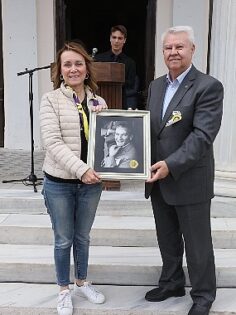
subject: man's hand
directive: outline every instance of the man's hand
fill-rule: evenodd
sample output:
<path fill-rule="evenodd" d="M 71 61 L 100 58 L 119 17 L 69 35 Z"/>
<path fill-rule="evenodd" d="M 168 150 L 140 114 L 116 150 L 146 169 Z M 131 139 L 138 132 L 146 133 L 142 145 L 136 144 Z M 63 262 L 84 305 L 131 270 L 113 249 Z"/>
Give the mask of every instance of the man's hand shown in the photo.
<path fill-rule="evenodd" d="M 121 147 L 120 147 L 116 145 L 112 145 L 109 150 L 109 156 L 112 157 L 113 157 L 117 154 Z"/>
<path fill-rule="evenodd" d="M 92 184 L 99 183 L 101 180 L 99 175 L 92 169 L 89 169 L 82 175 L 81 180 L 82 182 L 86 184 Z"/>
<path fill-rule="evenodd" d="M 151 178 L 147 179 L 146 183 L 151 183 L 164 178 L 169 174 L 169 170 L 167 165 L 165 161 L 159 161 L 151 166 Z"/>

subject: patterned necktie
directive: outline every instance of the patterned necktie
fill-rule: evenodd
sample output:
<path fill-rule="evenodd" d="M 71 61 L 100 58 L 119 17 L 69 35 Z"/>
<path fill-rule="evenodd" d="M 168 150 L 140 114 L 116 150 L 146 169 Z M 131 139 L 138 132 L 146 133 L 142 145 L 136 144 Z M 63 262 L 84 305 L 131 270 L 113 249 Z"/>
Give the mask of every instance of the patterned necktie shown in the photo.
<path fill-rule="evenodd" d="M 89 128 L 88 119 L 83 107 L 78 98 L 76 94 L 73 95 L 73 96 L 79 112 L 82 118 L 82 120 L 83 128 L 86 140 L 88 141 L 89 135 Z"/>

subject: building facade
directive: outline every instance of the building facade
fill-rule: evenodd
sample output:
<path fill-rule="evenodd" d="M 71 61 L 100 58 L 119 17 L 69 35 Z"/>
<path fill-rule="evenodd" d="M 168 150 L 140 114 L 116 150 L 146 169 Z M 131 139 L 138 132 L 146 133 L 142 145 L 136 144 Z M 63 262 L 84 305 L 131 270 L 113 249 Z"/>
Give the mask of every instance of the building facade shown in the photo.
<path fill-rule="evenodd" d="M 31 125 L 29 83 L 32 78 L 33 105 L 33 124 L 34 146 L 36 150 L 42 149 L 38 117 L 40 100 L 43 93 L 53 88 L 50 76 L 50 69 L 37 70 L 36 68 L 47 66 L 54 61 L 57 44 L 57 36 L 59 31 L 56 23 L 58 12 L 56 8 L 57 0 L 1 0 L 2 22 L 2 48 L 4 99 L 4 114 L 5 120 L 3 132 L 4 148 L 29 150 L 31 143 Z M 167 71 L 163 62 L 160 39 L 162 32 L 168 27 L 175 25 L 190 25 L 194 28 L 196 40 L 196 51 L 194 59 L 195 66 L 204 72 L 208 72 L 220 80 L 225 88 L 224 112 L 222 126 L 215 143 L 216 174 L 225 178 L 236 179 L 236 126 L 235 122 L 236 108 L 234 104 L 236 97 L 236 63 L 234 55 L 236 44 L 236 22 L 234 17 L 236 13 L 236 0 L 214 0 L 210 1 L 202 0 L 155 0 L 155 18 L 154 69 L 154 77 L 161 75 Z M 146 0 L 145 5 L 151 1 Z M 22 72 L 27 74 L 17 75 Z"/>

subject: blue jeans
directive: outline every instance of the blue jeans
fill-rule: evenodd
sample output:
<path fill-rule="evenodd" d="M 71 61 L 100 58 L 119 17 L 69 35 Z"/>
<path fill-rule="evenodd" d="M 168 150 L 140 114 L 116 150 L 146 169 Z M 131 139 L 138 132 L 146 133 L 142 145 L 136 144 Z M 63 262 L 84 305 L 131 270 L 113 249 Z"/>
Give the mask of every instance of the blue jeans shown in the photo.
<path fill-rule="evenodd" d="M 55 182 L 46 178 L 44 178 L 43 192 L 46 207 L 51 219 L 53 231 L 54 231 L 54 256 L 56 268 L 57 280 L 58 285 L 63 286 L 67 286 L 70 282 L 70 258 L 71 248 L 73 244 L 74 268 L 75 279 L 86 279 L 87 275 L 90 237 L 89 235 L 95 216 L 96 211 L 102 190 L 102 184 L 93 184 L 89 185 L 85 184 L 76 184 Z"/>

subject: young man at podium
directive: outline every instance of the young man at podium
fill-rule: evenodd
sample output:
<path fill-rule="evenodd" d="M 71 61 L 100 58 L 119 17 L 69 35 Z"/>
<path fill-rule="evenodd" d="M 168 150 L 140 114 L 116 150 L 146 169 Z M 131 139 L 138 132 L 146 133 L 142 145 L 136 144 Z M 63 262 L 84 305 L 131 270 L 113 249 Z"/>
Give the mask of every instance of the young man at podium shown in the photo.
<path fill-rule="evenodd" d="M 138 79 L 136 73 L 136 65 L 134 60 L 123 53 L 123 47 L 126 42 L 127 38 L 127 29 L 122 25 L 116 25 L 111 28 L 110 34 L 110 38 L 111 48 L 109 51 L 95 55 L 94 58 L 95 61 L 104 62 L 114 62 L 123 63 L 125 66 L 125 82 L 122 91 L 122 108 L 125 109 L 131 108 L 134 109 L 137 107 L 137 99 L 138 83 Z"/>

